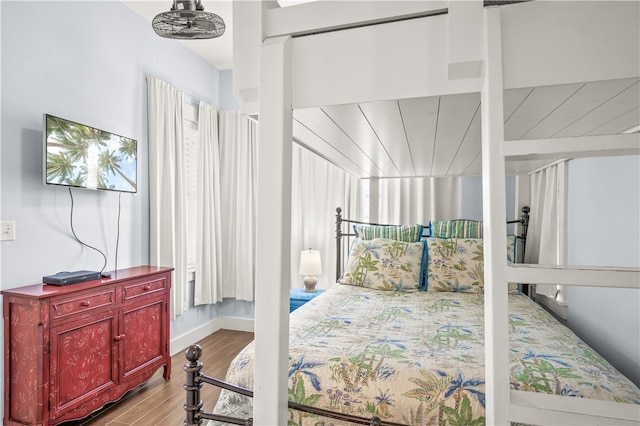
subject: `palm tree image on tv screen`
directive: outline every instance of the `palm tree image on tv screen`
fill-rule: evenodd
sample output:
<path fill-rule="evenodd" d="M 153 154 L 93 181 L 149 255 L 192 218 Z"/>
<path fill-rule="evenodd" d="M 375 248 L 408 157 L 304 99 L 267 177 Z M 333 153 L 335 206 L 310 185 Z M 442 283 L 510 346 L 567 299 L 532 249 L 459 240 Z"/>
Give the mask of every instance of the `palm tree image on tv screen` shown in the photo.
<path fill-rule="evenodd" d="M 137 193 L 137 142 L 138 141 L 64 119 L 46 115 L 46 183 L 49 184 Z"/>

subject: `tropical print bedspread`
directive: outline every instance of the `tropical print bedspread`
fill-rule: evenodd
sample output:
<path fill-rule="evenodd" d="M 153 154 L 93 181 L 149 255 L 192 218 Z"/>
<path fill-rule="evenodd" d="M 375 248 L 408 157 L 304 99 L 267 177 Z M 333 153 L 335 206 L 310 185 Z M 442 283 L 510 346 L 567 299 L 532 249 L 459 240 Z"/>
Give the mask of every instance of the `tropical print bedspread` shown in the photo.
<path fill-rule="evenodd" d="M 485 423 L 484 412 L 485 400 L 483 325 L 484 307 L 482 294 L 380 291 L 336 284 L 332 289 L 317 297 L 291 314 L 289 374 L 289 400 L 364 417 L 376 415 L 384 420 L 413 425 L 480 425 Z M 640 404 L 640 390 L 570 331 L 524 295 L 509 295 L 510 357 L 510 381 L 513 389 Z M 249 344 L 234 360 L 227 375 L 227 381 L 249 388 L 253 387 L 253 344 Z M 223 391 L 214 412 L 242 417 L 251 417 L 251 400 Z M 289 425 L 327 425 L 341 423 L 291 411 Z"/>

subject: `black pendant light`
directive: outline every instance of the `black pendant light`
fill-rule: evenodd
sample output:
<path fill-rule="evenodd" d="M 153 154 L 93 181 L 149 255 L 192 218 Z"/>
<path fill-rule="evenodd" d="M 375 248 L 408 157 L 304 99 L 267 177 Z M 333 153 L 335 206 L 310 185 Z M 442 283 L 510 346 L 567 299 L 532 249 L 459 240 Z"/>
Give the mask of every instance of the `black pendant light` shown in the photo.
<path fill-rule="evenodd" d="M 152 26 L 154 30 L 158 35 L 166 38 L 179 39 L 207 39 L 219 37 L 225 32 L 225 24 L 223 19 L 218 15 L 209 12 L 205 12 L 200 0 L 174 0 L 170 11 L 158 14 L 152 21 Z"/>

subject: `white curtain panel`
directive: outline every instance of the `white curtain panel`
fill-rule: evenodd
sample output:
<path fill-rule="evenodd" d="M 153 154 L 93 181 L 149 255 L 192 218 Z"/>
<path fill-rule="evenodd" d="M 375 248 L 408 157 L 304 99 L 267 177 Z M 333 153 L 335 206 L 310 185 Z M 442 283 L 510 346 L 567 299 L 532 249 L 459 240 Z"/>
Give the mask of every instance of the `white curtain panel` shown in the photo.
<path fill-rule="evenodd" d="M 183 93 L 166 82 L 154 77 L 147 77 L 148 99 L 149 164 L 150 208 L 150 261 L 152 265 L 174 267 L 171 291 L 171 316 L 173 320 L 187 310 L 187 263 L 186 186 L 184 164 L 183 127 L 182 101 Z"/>
<path fill-rule="evenodd" d="M 220 159 L 221 181 L 221 217 L 224 224 L 221 235 L 222 247 L 222 297 L 248 301 L 254 301 L 256 250 L 256 215 L 255 217 L 257 183 L 256 178 L 258 125 L 255 121 L 237 111 L 221 111 L 219 115 L 220 119 Z"/>
<path fill-rule="evenodd" d="M 379 207 L 376 218 L 374 221 L 375 213 L 371 215 L 373 221 L 380 223 L 397 224 L 427 224 L 432 220 L 448 220 L 460 218 L 461 210 L 461 182 L 459 177 L 422 177 L 420 178 L 393 178 L 377 179 L 377 185 L 372 184 L 371 188 L 379 187 L 379 193 L 371 193 L 369 197 L 378 197 Z"/>
<path fill-rule="evenodd" d="M 221 239 L 221 209 L 219 139 L 218 112 L 216 108 L 201 101 L 199 105 L 198 135 L 197 194 L 196 255 L 196 268 L 194 292 L 194 305 L 211 304 L 223 301 L 221 269 L 222 262 L 221 257 L 222 250 Z"/>
<path fill-rule="evenodd" d="M 531 205 L 530 220 L 527 235 L 525 258 L 525 263 L 552 265 L 558 265 L 558 165 L 553 165 L 530 175 L 531 189 Z M 537 284 L 535 293 L 555 298 L 557 291 L 557 285 L 544 284 Z"/>
<path fill-rule="evenodd" d="M 299 275 L 300 251 L 311 249 L 320 251 L 323 273 L 317 277 L 317 289 L 327 289 L 336 282 L 336 262 L 335 217 L 337 207 L 341 207 L 343 217 L 357 220 L 360 216 L 359 208 L 360 180 L 315 154 L 294 143 L 292 153 L 292 175 L 291 272 L 291 288 L 303 287 L 303 276 Z"/>

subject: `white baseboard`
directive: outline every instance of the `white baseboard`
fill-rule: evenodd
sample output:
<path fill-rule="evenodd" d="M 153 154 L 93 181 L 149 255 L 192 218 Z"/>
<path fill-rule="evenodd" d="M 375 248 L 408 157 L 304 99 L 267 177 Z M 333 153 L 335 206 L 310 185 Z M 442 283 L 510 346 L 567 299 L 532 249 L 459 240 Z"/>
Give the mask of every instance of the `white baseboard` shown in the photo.
<path fill-rule="evenodd" d="M 223 329 L 231 330 L 235 331 L 254 332 L 254 319 L 243 318 L 227 317 L 223 317 Z"/>
<path fill-rule="evenodd" d="M 245 318 L 223 317 L 218 317 L 189 332 L 177 337 L 170 342 L 170 355 L 173 356 L 183 351 L 192 344 L 202 339 L 219 330 L 224 329 L 237 331 L 254 332 L 254 320 Z"/>

